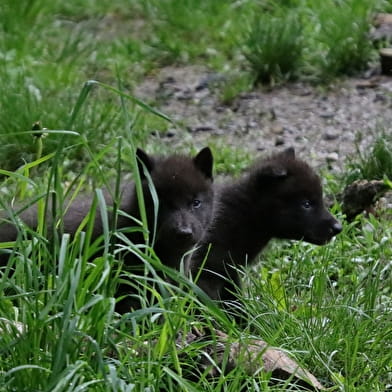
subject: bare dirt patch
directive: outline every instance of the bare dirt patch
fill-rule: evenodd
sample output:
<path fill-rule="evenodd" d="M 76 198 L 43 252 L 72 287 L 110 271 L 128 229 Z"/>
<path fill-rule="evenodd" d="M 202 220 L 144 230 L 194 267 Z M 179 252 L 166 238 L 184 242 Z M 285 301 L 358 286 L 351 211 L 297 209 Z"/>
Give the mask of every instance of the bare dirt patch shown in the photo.
<path fill-rule="evenodd" d="M 199 66 L 187 66 L 181 68 L 167 67 L 160 70 L 158 74 L 146 79 L 135 91 L 136 95 L 148 101 L 153 101 L 163 112 L 183 125 L 179 128 L 170 129 L 164 137 L 174 146 L 190 139 L 193 144 L 205 145 L 212 141 L 247 150 L 252 154 L 259 155 L 263 152 L 269 152 L 279 148 L 294 146 L 300 155 L 317 167 L 328 167 L 332 170 L 341 170 L 346 162 L 347 157 L 357 152 L 357 148 L 364 152 L 369 147 L 375 138 L 383 132 L 389 132 L 392 118 L 392 78 L 379 75 L 353 78 L 338 81 L 326 88 L 300 83 L 289 84 L 271 89 L 259 88 L 251 92 L 241 94 L 228 105 L 222 104 L 216 84 L 225 80 L 225 75 L 211 73 Z"/>

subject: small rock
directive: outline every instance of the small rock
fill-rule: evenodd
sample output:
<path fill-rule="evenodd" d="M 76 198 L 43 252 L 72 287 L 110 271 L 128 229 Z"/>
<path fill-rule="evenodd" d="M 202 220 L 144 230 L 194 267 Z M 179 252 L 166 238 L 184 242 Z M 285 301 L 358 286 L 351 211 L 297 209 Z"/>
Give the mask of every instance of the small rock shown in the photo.
<path fill-rule="evenodd" d="M 370 80 L 367 80 L 359 81 L 356 85 L 355 87 L 358 89 L 375 88 L 379 86 L 379 82 L 378 79 L 374 79 Z"/>
<path fill-rule="evenodd" d="M 159 87 L 162 87 L 169 84 L 170 85 L 171 85 L 176 83 L 176 79 L 174 77 L 170 76 L 167 77 L 163 80 L 160 82 L 159 83 Z"/>
<path fill-rule="evenodd" d="M 190 131 L 193 132 L 213 132 L 217 129 L 214 126 L 210 125 L 202 125 L 198 126 L 189 128 Z"/>
<path fill-rule="evenodd" d="M 388 100 L 387 99 L 385 95 L 381 93 L 376 93 L 378 94 L 375 94 L 374 98 L 374 102 L 380 102 L 384 103 Z"/>
<path fill-rule="evenodd" d="M 225 107 L 221 105 L 217 105 L 217 107 L 216 105 L 214 109 L 215 111 L 215 112 L 219 113 L 223 113 L 226 109 Z"/>
<path fill-rule="evenodd" d="M 370 35 L 371 40 L 376 42 L 381 41 L 391 41 L 392 35 L 392 15 L 385 13 L 381 13 L 376 15 L 374 23 L 375 27 L 371 32 Z"/>
<path fill-rule="evenodd" d="M 384 195 L 389 188 L 383 181 L 377 180 L 367 181 L 369 180 L 358 180 L 349 185 L 344 189 L 342 197 L 342 210 L 346 215 L 349 221 L 353 219 L 364 210 L 371 211 L 374 206 L 374 203 Z"/>
<path fill-rule="evenodd" d="M 257 128 L 258 124 L 257 122 L 253 121 L 248 121 L 246 125 L 247 130 L 248 129 L 252 129 Z"/>
<path fill-rule="evenodd" d="M 336 115 L 332 112 L 323 112 L 325 113 L 320 113 L 319 115 L 321 118 L 328 119 L 332 118 Z"/>
<path fill-rule="evenodd" d="M 293 89 L 293 93 L 298 96 L 302 96 L 303 97 L 312 95 L 312 90 L 304 85 L 305 84 L 301 84 L 297 86 L 294 86 Z"/>
<path fill-rule="evenodd" d="M 275 139 L 275 146 L 280 146 L 285 144 L 285 141 L 283 137 L 279 136 Z"/>
<path fill-rule="evenodd" d="M 333 153 L 330 153 L 326 155 L 326 160 L 328 164 L 333 163 L 339 161 L 339 155 L 335 152 L 331 152 Z"/>
<path fill-rule="evenodd" d="M 181 90 L 175 93 L 175 95 L 174 95 L 177 100 L 182 100 L 186 101 L 187 100 L 191 100 L 193 97 L 194 96 L 192 91 L 189 89 L 185 89 L 187 90 Z"/>
<path fill-rule="evenodd" d="M 174 130 L 168 130 L 165 135 L 165 137 L 170 138 L 175 137 L 176 135 L 176 131 Z"/>
<path fill-rule="evenodd" d="M 270 111 L 271 121 L 273 121 L 277 119 L 277 116 L 275 111 L 274 108 L 271 108 Z"/>
<path fill-rule="evenodd" d="M 247 92 L 239 95 L 239 98 L 245 100 L 250 100 L 257 99 L 259 98 L 259 94 L 256 92 Z"/>
<path fill-rule="evenodd" d="M 227 79 L 223 74 L 217 73 L 212 73 L 204 77 L 195 87 L 195 91 L 199 91 L 203 89 L 210 88 L 218 85 L 226 81 Z"/>
<path fill-rule="evenodd" d="M 338 133 L 331 132 L 327 132 L 323 134 L 322 138 L 327 141 L 331 141 L 336 139 L 340 136 L 339 135 Z"/>
<path fill-rule="evenodd" d="M 388 13 L 379 13 L 375 15 L 374 19 L 374 23 L 376 27 L 377 27 L 383 24 L 392 24 L 392 14 Z"/>
<path fill-rule="evenodd" d="M 282 135 L 284 132 L 284 127 L 278 124 L 275 125 L 271 127 L 271 132 L 277 135 Z"/>

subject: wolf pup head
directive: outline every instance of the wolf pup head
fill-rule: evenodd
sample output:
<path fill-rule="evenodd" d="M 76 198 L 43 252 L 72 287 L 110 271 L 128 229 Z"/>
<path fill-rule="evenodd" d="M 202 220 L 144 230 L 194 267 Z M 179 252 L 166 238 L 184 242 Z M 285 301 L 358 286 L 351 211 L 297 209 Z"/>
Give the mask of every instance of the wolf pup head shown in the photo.
<path fill-rule="evenodd" d="M 157 194 L 159 203 L 156 229 L 156 240 L 154 248 L 163 263 L 173 267 L 177 267 L 182 255 L 200 241 L 212 217 L 213 197 L 212 181 L 213 157 L 210 149 L 206 147 L 199 152 L 195 157 L 191 158 L 180 155 L 173 155 L 166 158 L 153 158 L 140 149 L 136 150 L 139 163 L 139 170 L 142 174 L 144 195 L 150 231 L 154 225 L 154 205 L 148 186 L 148 182 L 144 174 L 144 168 L 148 171 Z"/>
<path fill-rule="evenodd" d="M 260 190 L 260 198 L 266 197 L 270 198 L 269 202 L 270 210 L 274 212 L 274 216 L 270 223 L 273 236 L 279 238 L 302 240 L 319 245 L 329 242 L 334 236 L 342 231 L 342 226 L 324 206 L 321 180 L 309 165 L 295 157 L 294 148 L 290 148 L 265 160 L 254 167 L 251 173 L 252 182 L 255 190 Z"/>

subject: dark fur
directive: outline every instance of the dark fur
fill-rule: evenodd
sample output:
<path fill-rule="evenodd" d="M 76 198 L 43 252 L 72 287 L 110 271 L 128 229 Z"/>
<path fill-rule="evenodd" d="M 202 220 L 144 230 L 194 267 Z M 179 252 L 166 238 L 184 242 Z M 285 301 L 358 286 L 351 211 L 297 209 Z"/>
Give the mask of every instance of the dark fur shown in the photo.
<path fill-rule="evenodd" d="M 149 190 L 148 181 L 143 171 L 145 166 L 157 191 L 159 203 L 159 211 L 156 230 L 156 252 L 165 264 L 176 267 L 176 262 L 173 256 L 181 255 L 200 240 L 203 233 L 211 218 L 213 194 L 212 185 L 212 169 L 213 161 L 211 152 L 209 148 L 204 148 L 194 159 L 183 156 L 175 155 L 164 158 L 153 158 L 138 148 L 137 152 L 149 229 L 153 232 L 154 226 L 154 204 Z M 74 234 L 82 221 L 89 211 L 92 204 L 92 198 L 84 195 L 75 199 L 63 217 L 63 232 Z M 122 187 L 120 204 L 119 209 L 131 216 L 140 219 L 139 205 L 136 195 L 134 182 Z M 0 242 L 15 241 L 18 235 L 18 229 L 10 220 L 3 217 L 3 222 L 0 221 Z M 37 225 L 37 209 L 35 205 L 20 213 L 19 217 L 26 225 L 35 230 Z M 97 211 L 92 238 L 96 238 L 103 233 L 102 222 L 99 211 Z M 128 217 L 118 215 L 117 229 L 134 226 Z M 129 234 L 130 238 L 138 243 L 143 242 L 143 235 Z M 104 196 L 109 207 L 113 206 L 113 201 L 107 192 Z M 111 221 L 112 215 L 109 211 L 108 217 Z M 50 213 L 46 219 L 51 220 Z"/>
<path fill-rule="evenodd" d="M 212 216 L 213 199 L 212 174 L 213 158 L 209 148 L 204 148 L 193 158 L 177 155 L 162 158 L 151 157 L 141 150 L 137 149 L 137 155 L 142 181 L 142 185 L 148 225 L 151 235 L 156 230 L 154 249 L 157 255 L 164 264 L 174 268 L 178 268 L 184 253 L 194 247 L 196 243 L 200 241 Z M 74 234 L 91 207 L 92 197 L 81 196 L 74 201 L 63 217 L 63 232 Z M 139 203 L 136 194 L 134 182 L 122 187 L 121 201 L 119 209 L 128 215 L 140 219 Z M 8 218 L 5 223 L 0 221 L 0 241 L 15 241 L 18 236 L 18 229 Z M 35 205 L 20 214 L 20 218 L 26 225 L 35 230 L 37 225 L 37 209 Z M 154 204 L 149 188 L 149 183 L 144 168 L 148 172 L 157 193 L 159 204 L 157 224 L 154 229 Z M 116 229 L 123 229 L 135 225 L 127 216 L 117 215 Z M 138 244 L 144 243 L 143 234 L 139 231 L 132 232 L 125 230 L 125 234 L 133 243 Z M 97 210 L 92 238 L 96 238 L 103 233 L 101 217 Z M 131 253 L 124 254 L 124 261 L 127 266 L 133 266 L 141 261 Z M 105 194 L 106 202 L 109 207 L 113 205 L 113 201 L 110 196 Z M 123 284 L 120 289 L 121 294 L 128 292 Z M 109 210 L 108 217 L 110 222 L 113 215 Z M 48 215 L 48 222 L 52 221 Z"/>
<path fill-rule="evenodd" d="M 320 179 L 306 163 L 296 158 L 293 148 L 256 163 L 249 172 L 237 181 L 221 186 L 216 196 L 218 205 L 214 219 L 203 241 L 197 256 L 193 258 L 190 267 L 194 277 L 198 272 L 211 244 L 211 247 L 201 274 L 198 284 L 211 298 L 230 301 L 235 299 L 235 288 L 239 286 L 240 282 L 237 268 L 253 262 L 259 253 L 272 238 L 301 240 L 320 245 L 327 243 L 331 238 L 342 230 L 341 224 L 324 208 Z"/>
<path fill-rule="evenodd" d="M 156 241 L 153 248 L 163 263 L 177 269 L 182 255 L 200 241 L 211 219 L 213 203 L 212 170 L 213 161 L 211 152 L 209 148 L 204 148 L 193 160 L 187 157 L 175 155 L 164 159 L 153 159 L 138 149 L 138 156 L 141 162 L 149 172 L 159 200 L 159 210 L 156 231 Z M 149 229 L 153 230 L 154 216 L 154 204 L 148 186 L 148 180 L 143 175 L 143 191 Z M 124 206 L 124 210 L 133 216 L 140 218 L 138 204 L 134 202 L 129 206 Z M 143 173 L 142 166 L 140 172 Z"/>
<path fill-rule="evenodd" d="M 144 173 L 144 168 L 148 171 L 157 194 L 159 202 L 159 206 L 156 230 L 156 238 L 154 249 L 157 255 L 164 264 L 173 268 L 179 269 L 182 256 L 196 245 L 203 237 L 212 217 L 213 201 L 212 174 L 213 158 L 209 148 L 205 148 L 193 159 L 177 155 L 166 158 L 153 158 L 138 149 L 138 156 L 140 164 L 139 169 L 140 173 Z M 148 224 L 151 232 L 154 228 L 154 203 L 149 188 L 149 184 L 146 176 L 142 174 L 143 182 L 143 192 Z M 140 219 L 139 206 L 135 197 L 132 197 L 131 203 L 123 205 L 121 209 L 130 215 Z M 122 313 L 126 311 L 131 307 L 139 307 L 139 302 L 129 298 L 118 303 L 116 309 Z M 137 265 L 141 263 L 134 255 L 130 254 L 124 257 L 125 266 L 133 267 L 132 271 L 137 273 Z M 140 232 L 127 235 L 133 243 L 143 243 L 143 237 Z M 132 289 L 125 283 L 119 286 L 119 294 L 133 293 Z M 122 227 L 124 218 L 120 218 L 119 226 Z"/>

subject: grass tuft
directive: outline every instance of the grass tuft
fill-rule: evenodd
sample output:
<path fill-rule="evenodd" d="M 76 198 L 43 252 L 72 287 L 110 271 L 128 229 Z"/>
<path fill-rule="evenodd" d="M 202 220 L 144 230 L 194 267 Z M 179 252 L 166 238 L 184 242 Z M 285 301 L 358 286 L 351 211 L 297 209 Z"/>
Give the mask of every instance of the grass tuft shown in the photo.
<path fill-rule="evenodd" d="M 314 55 L 314 60 L 320 73 L 321 80 L 329 79 L 341 75 L 352 75 L 359 71 L 367 68 L 368 64 L 372 57 L 372 44 L 368 38 L 371 27 L 371 20 L 377 1 L 361 1 L 350 0 L 337 3 L 333 1 L 317 2 L 317 6 L 313 8 L 313 27 L 317 32 L 311 39 L 315 39 L 308 53 L 311 59 Z"/>
<path fill-rule="evenodd" d="M 277 9 L 271 12 L 262 11 L 255 13 L 252 23 L 246 36 L 245 43 L 244 54 L 249 63 L 254 75 L 255 83 L 266 83 L 273 84 L 282 80 L 286 80 L 291 79 L 297 76 L 302 55 L 303 45 L 303 40 L 302 25 L 299 12 L 296 8 L 277 8 Z"/>
<path fill-rule="evenodd" d="M 357 179 L 376 180 L 381 180 L 385 178 L 392 179 L 392 137 L 384 131 L 383 131 L 373 144 L 367 152 L 362 152 L 358 150 L 355 158 L 351 158 L 349 165 L 349 171 L 345 182 L 350 183 Z"/>

